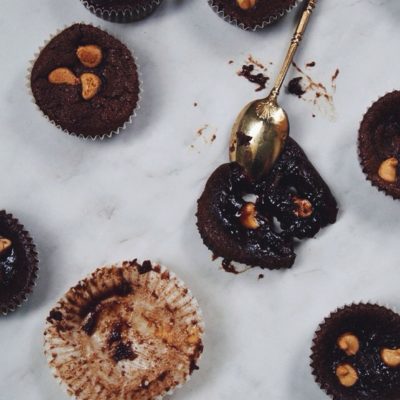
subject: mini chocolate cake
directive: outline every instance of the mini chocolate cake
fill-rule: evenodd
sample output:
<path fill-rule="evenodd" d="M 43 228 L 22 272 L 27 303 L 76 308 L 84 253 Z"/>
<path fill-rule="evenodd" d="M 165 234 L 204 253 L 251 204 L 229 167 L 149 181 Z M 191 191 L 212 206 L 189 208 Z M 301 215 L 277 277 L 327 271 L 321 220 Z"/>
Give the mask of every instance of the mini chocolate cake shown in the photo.
<path fill-rule="evenodd" d="M 198 369 L 198 362 L 203 350 L 203 341 L 204 325 L 199 305 L 183 282 L 172 273 L 160 265 L 145 261 L 141 264 L 134 260 L 98 269 L 67 292 L 50 312 L 47 321 L 45 333 L 45 352 L 53 372 L 66 386 L 69 393 L 79 400 L 95 399 L 100 400 L 144 400 L 159 399 L 185 383 L 193 372 Z"/>
<path fill-rule="evenodd" d="M 272 22 L 277 20 L 283 16 L 296 5 L 297 0 L 209 0 L 209 3 L 215 11 L 227 21 L 236 25 L 245 30 L 255 30 L 264 27 Z"/>
<path fill-rule="evenodd" d="M 143 19 L 153 13 L 157 7 L 161 4 L 162 0 L 80 0 L 88 9 L 99 17 L 112 22 L 127 23 Z"/>
<path fill-rule="evenodd" d="M 345 307 L 331 314 L 320 326 L 316 333 L 312 350 L 311 365 L 315 379 L 322 389 L 335 400 L 394 400 L 400 398 L 400 316 L 387 308 L 371 304 L 355 304 Z"/>
<path fill-rule="evenodd" d="M 58 126 L 71 134 L 87 138 L 103 138 L 118 132 L 132 117 L 139 99 L 139 83 L 136 65 L 131 53 L 122 43 L 102 30 L 89 25 L 76 24 L 63 31 L 51 40 L 42 51 L 34 64 L 31 74 L 31 87 L 33 95 L 38 106 L 47 117 Z"/>
<path fill-rule="evenodd" d="M 4 314 L 13 311 L 25 301 L 28 295 L 32 290 L 37 275 L 38 267 L 38 261 L 35 247 L 31 238 L 22 225 L 11 215 L 2 210 L 0 213 L 0 313 Z"/>
<path fill-rule="evenodd" d="M 399 177 L 400 167 L 399 163 L 400 157 L 400 91 L 394 91 L 381 98 L 370 107 L 364 117 L 360 127 L 358 144 L 361 163 L 364 172 L 372 184 L 382 191 L 396 199 L 400 199 L 400 181 Z"/>
<path fill-rule="evenodd" d="M 293 247 L 295 238 L 313 237 L 321 228 L 336 221 L 338 211 L 336 202 L 328 187 L 308 159 L 300 147 L 293 139 L 289 138 L 283 152 L 268 176 L 259 182 L 252 181 L 245 173 L 242 167 L 236 163 L 224 164 L 217 168 L 209 179 L 202 195 L 198 201 L 197 226 L 205 244 L 217 257 L 222 257 L 228 260 L 269 269 L 288 268 L 293 265 L 295 258 Z M 249 199 L 249 195 L 255 199 Z"/>

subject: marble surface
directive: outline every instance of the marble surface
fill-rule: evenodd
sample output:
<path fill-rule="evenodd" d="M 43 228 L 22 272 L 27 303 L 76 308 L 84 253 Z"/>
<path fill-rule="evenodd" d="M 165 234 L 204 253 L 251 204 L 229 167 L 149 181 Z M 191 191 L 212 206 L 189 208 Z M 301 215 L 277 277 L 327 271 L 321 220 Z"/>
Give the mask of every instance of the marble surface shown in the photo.
<path fill-rule="evenodd" d="M 314 382 L 309 367 L 309 350 L 314 331 L 323 317 L 340 305 L 362 300 L 370 300 L 400 308 L 398 284 L 399 267 L 400 205 L 371 187 L 361 172 L 357 156 L 356 139 L 360 121 L 368 106 L 382 94 L 400 86 L 398 66 L 400 54 L 393 50 L 399 39 L 400 2 L 396 0 L 321 0 L 296 61 L 300 67 L 313 60 L 317 66 L 306 70 L 313 79 L 324 83 L 332 95 L 334 106 L 300 99 L 283 92 L 281 99 L 290 116 L 292 133 L 330 185 L 340 204 L 339 222 L 297 247 L 297 260 L 292 270 L 272 272 L 255 269 L 236 277 L 223 271 L 202 243 L 195 225 L 196 202 L 210 173 L 227 159 L 228 134 L 235 115 L 247 101 L 256 97 L 253 85 L 235 74 L 250 54 L 268 66 L 268 75 L 274 77 L 295 23 L 296 10 L 278 24 L 258 33 L 244 32 L 220 20 L 203 0 L 166 0 L 154 16 L 134 25 L 118 25 L 102 21 L 85 10 L 78 0 L 2 0 L 0 19 L 0 51 L 2 55 L 0 89 L 1 207 L 16 215 L 32 233 L 40 253 L 40 278 L 28 302 L 17 312 L 0 319 L 0 400 L 44 400 L 68 398 L 49 373 L 42 351 L 44 320 L 51 306 L 72 285 L 100 265 L 133 258 L 157 260 L 176 272 L 192 289 L 201 304 L 208 326 L 201 368 L 187 385 L 171 397 L 175 400 L 233 399 L 320 400 L 327 398 Z M 44 40 L 58 29 L 77 21 L 91 22 L 120 37 L 135 53 L 141 66 L 144 91 L 139 115 L 123 134 L 105 142 L 84 141 L 63 134 L 45 120 L 31 102 L 24 84 L 30 59 Z M 331 77 L 338 67 L 340 72 L 333 90 Z M 299 75 L 292 68 L 289 78 Z M 257 280 L 262 271 L 266 278 Z M 203 135 L 196 134 L 204 126 Z"/>

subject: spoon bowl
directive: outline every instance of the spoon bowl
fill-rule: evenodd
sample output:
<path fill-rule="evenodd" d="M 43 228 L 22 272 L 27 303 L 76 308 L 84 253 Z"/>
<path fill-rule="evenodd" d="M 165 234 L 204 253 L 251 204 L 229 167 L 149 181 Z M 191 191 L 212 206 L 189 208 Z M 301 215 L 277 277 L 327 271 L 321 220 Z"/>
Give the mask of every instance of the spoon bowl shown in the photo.
<path fill-rule="evenodd" d="M 309 0 L 304 10 L 297 26 L 284 62 L 275 82 L 274 86 L 269 96 L 264 99 L 256 100 L 246 105 L 240 113 L 235 122 L 232 131 L 229 150 L 231 161 L 239 163 L 245 170 L 251 179 L 258 180 L 269 173 L 277 159 L 283 150 L 287 138 L 289 134 L 289 119 L 284 109 L 278 105 L 277 101 L 282 85 L 301 41 L 311 15 L 316 5 L 317 0 Z"/>
<path fill-rule="evenodd" d="M 235 122 L 232 130 L 230 152 L 230 160 L 238 162 L 242 165 L 251 177 L 257 180 L 268 173 L 283 150 L 289 131 L 289 121 L 286 112 L 272 99 L 267 98 L 254 101 L 245 106 L 237 118 Z"/>

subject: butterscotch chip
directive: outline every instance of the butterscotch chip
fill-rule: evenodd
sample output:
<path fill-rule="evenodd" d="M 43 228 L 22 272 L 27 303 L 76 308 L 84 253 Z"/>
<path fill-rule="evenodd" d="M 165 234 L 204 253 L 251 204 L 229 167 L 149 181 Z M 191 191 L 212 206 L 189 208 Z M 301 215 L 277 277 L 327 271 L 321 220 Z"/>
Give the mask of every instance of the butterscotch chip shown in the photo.
<path fill-rule="evenodd" d="M 96 45 L 85 45 L 87 46 L 82 46 L 78 47 L 76 54 L 82 64 L 87 67 L 92 68 L 96 67 L 101 63 L 103 56 L 102 51 L 100 47 Z"/>
<path fill-rule="evenodd" d="M 390 157 L 381 163 L 378 172 L 379 177 L 382 179 L 386 182 L 391 183 L 395 183 L 397 179 L 397 173 L 398 161 L 395 157 Z"/>
<path fill-rule="evenodd" d="M 48 76 L 48 79 L 50 83 L 55 84 L 60 84 L 77 85 L 81 82 L 80 81 L 70 69 L 61 67 L 63 68 L 57 68 L 51 72 Z"/>
<path fill-rule="evenodd" d="M 300 198 L 296 196 L 292 199 L 296 207 L 294 212 L 297 217 L 302 218 L 306 218 L 310 217 L 313 213 L 313 207 L 310 201 L 306 199 L 304 199 Z"/>
<path fill-rule="evenodd" d="M 340 364 L 336 369 L 336 375 L 342 385 L 346 387 L 350 387 L 354 385 L 358 380 L 358 375 L 356 370 L 349 364 Z"/>
<path fill-rule="evenodd" d="M 0 236 L 0 255 L 12 246 L 12 244 L 11 240 Z"/>
<path fill-rule="evenodd" d="M 248 229 L 255 229 L 259 228 L 260 225 L 256 217 L 257 213 L 256 208 L 254 203 L 249 202 L 244 205 L 241 210 L 240 219 L 241 224 Z"/>
<path fill-rule="evenodd" d="M 257 0 L 236 0 L 237 5 L 242 9 L 244 10 L 248 10 L 256 5 Z"/>
<path fill-rule="evenodd" d="M 360 346 L 358 338 L 353 334 L 351 333 L 345 333 L 338 338 L 337 343 L 340 349 L 344 351 L 347 355 L 351 356 L 356 354 L 359 350 Z"/>
<path fill-rule="evenodd" d="M 387 366 L 392 367 L 396 367 L 400 366 L 400 349 L 393 349 L 385 348 L 381 350 L 380 354 L 383 361 Z"/>
<path fill-rule="evenodd" d="M 99 91 L 101 86 L 101 79 L 96 75 L 92 73 L 83 73 L 80 78 L 81 79 L 82 89 L 82 96 L 85 100 L 89 100 L 96 96 L 96 95 Z"/>

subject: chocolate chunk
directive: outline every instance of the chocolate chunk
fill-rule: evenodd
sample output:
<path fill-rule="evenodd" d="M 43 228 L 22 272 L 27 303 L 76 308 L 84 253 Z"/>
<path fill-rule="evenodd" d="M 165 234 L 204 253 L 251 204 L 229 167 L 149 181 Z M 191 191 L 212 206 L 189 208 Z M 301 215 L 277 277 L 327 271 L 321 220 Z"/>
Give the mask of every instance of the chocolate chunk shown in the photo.
<path fill-rule="evenodd" d="M 287 87 L 287 92 L 291 94 L 295 95 L 299 97 L 306 93 L 301 84 L 303 78 L 301 77 L 297 77 L 290 80 L 290 81 Z"/>
<path fill-rule="evenodd" d="M 254 65 L 250 64 L 251 65 L 244 65 L 243 64 L 242 69 L 238 74 L 239 76 L 243 76 L 244 77 L 250 82 L 257 84 L 258 86 L 255 91 L 260 91 L 266 88 L 266 84 L 269 79 L 270 78 L 266 76 L 262 73 L 253 74 L 254 69 L 255 69 Z"/>
<path fill-rule="evenodd" d="M 63 316 L 61 312 L 56 310 L 51 310 L 48 318 L 47 319 L 48 322 L 52 323 L 54 321 L 61 321 L 63 318 Z"/>
<path fill-rule="evenodd" d="M 149 272 L 152 271 L 152 265 L 150 261 L 148 260 L 144 261 L 141 266 L 139 263 L 137 267 L 138 268 L 139 274 L 144 274 Z"/>
<path fill-rule="evenodd" d="M 297 143 L 293 139 L 289 138 L 284 150 L 268 176 L 257 183 L 251 180 L 240 165 L 233 163 L 221 165 L 210 177 L 203 193 L 198 202 L 197 223 L 199 231 L 206 246 L 217 256 L 249 265 L 272 269 L 292 267 L 294 260 L 294 238 L 312 237 L 323 227 L 336 221 L 337 211 L 337 204 L 329 189 Z M 250 194 L 257 195 L 256 205 L 258 229 L 247 229 L 240 221 L 241 211 L 245 202 L 244 197 Z M 306 199 L 312 206 L 312 214 L 306 218 L 297 214 L 296 198 Z"/>

